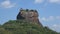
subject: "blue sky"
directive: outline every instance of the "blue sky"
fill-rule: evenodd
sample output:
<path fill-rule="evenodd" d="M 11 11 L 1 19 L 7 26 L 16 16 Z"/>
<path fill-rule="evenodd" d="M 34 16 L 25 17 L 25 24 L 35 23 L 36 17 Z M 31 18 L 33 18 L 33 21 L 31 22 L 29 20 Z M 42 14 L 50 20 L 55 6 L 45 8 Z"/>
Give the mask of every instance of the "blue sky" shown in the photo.
<path fill-rule="evenodd" d="M 39 15 L 39 19 L 41 23 L 45 26 L 47 26 L 53 30 L 58 31 L 56 32 L 60 32 L 60 0 L 0 0 L 0 24 L 4 24 L 6 22 L 10 20 L 16 20 L 16 17 L 18 13 L 20 8 L 27 9 L 34 9 L 35 10 L 36 9 L 38 11 Z"/>

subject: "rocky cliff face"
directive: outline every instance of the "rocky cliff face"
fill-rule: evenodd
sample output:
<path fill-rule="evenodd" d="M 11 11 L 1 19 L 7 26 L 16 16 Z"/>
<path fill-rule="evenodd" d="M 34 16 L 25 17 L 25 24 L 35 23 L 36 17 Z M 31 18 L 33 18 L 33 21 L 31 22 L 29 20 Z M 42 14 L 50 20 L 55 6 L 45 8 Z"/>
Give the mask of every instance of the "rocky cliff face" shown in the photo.
<path fill-rule="evenodd" d="M 42 27 L 42 25 L 39 21 L 38 16 L 39 16 L 37 11 L 36 10 L 32 10 L 24 9 L 20 9 L 20 11 L 17 16 L 17 20 L 21 20 L 22 19 L 32 22 L 40 24 Z"/>

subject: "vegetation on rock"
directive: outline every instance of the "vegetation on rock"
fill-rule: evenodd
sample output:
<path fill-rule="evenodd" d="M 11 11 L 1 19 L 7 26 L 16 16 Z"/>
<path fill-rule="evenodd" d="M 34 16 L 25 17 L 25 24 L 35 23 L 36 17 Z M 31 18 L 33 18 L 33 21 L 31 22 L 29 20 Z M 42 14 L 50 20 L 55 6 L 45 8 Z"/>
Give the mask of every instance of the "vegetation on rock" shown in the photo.
<path fill-rule="evenodd" d="M 60 34 L 58 33 L 57 32 L 52 30 L 47 27 L 42 27 L 36 23 L 28 22 L 24 20 L 11 20 L 2 25 L 0 25 L 0 34 Z"/>

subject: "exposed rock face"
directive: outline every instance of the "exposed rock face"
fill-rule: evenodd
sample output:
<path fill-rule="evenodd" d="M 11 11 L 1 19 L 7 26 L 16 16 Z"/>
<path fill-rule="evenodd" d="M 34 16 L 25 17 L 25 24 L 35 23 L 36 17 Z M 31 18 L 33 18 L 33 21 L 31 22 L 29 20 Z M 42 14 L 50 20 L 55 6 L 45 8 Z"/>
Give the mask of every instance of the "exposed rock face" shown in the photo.
<path fill-rule="evenodd" d="M 39 21 L 38 16 L 39 16 L 37 11 L 36 10 L 32 10 L 24 9 L 21 8 L 19 14 L 17 16 L 17 20 L 24 19 L 28 21 L 40 24 L 42 27 L 42 25 Z"/>

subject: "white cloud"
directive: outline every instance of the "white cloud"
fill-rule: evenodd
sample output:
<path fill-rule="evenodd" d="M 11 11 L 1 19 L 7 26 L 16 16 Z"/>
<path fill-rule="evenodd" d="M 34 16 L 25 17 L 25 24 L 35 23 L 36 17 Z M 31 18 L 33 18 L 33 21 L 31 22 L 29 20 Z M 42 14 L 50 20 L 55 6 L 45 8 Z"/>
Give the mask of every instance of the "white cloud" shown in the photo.
<path fill-rule="evenodd" d="M 56 16 L 56 19 L 60 19 L 60 16 Z"/>
<path fill-rule="evenodd" d="M 53 20 L 53 22 L 57 20 L 60 20 L 60 16 L 50 16 L 48 17 L 44 17 L 40 18 L 40 21 L 45 22 L 52 22 Z M 55 24 L 48 26 L 53 30 L 59 32 L 60 32 L 60 23 L 59 24 Z"/>
<path fill-rule="evenodd" d="M 10 8 L 15 7 L 15 3 L 11 3 L 10 0 L 6 0 L 2 2 L 1 1 L 1 5 L 0 3 L 1 7 L 6 8 Z"/>
<path fill-rule="evenodd" d="M 60 0 L 49 0 L 50 3 L 60 3 Z"/>
<path fill-rule="evenodd" d="M 59 27 L 60 29 L 60 25 L 56 24 L 54 24 L 53 27 L 55 28 Z"/>
<path fill-rule="evenodd" d="M 45 0 L 35 0 L 35 3 L 41 3 Z"/>
<path fill-rule="evenodd" d="M 43 21 L 48 21 L 46 22 L 51 21 L 60 20 L 60 16 L 48 16 L 50 17 L 45 17 L 39 18 Z"/>
<path fill-rule="evenodd" d="M 49 16 L 48 18 L 44 17 L 41 18 L 42 21 L 53 21 L 55 19 L 54 16 Z"/>
<path fill-rule="evenodd" d="M 56 31 L 59 32 L 60 32 L 60 24 L 54 24 L 54 26 L 53 24 L 51 28 Z"/>
<path fill-rule="evenodd" d="M 54 16 L 49 16 L 48 20 L 54 20 L 55 19 Z"/>
<path fill-rule="evenodd" d="M 46 21 L 48 20 L 44 17 L 42 18 L 41 19 L 41 20 Z"/>
<path fill-rule="evenodd" d="M 36 0 L 33 2 L 38 3 L 42 3 L 44 2 L 47 3 L 45 2 L 50 3 L 60 4 L 60 0 Z"/>

